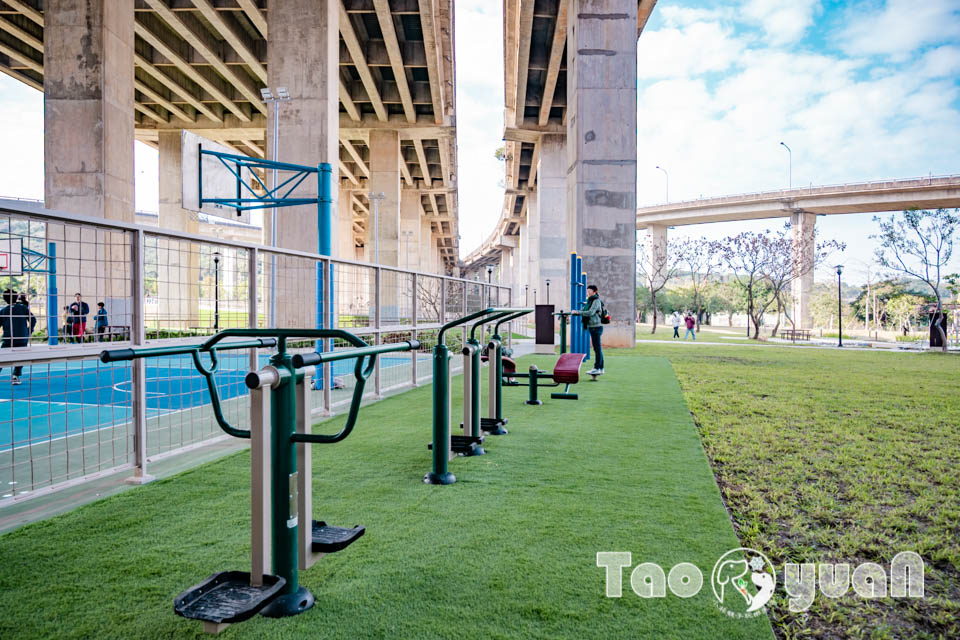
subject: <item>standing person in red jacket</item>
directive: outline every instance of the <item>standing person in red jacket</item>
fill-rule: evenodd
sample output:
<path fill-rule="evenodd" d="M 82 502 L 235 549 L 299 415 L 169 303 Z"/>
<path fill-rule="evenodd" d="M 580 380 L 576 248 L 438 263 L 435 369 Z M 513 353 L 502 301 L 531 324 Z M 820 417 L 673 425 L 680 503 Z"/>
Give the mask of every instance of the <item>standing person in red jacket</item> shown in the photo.
<path fill-rule="evenodd" d="M 686 340 L 688 336 L 692 336 L 693 340 L 696 341 L 695 326 L 695 321 L 691 314 L 688 312 L 685 316 L 684 320 L 686 328 L 686 331 L 684 336 L 684 340 Z"/>

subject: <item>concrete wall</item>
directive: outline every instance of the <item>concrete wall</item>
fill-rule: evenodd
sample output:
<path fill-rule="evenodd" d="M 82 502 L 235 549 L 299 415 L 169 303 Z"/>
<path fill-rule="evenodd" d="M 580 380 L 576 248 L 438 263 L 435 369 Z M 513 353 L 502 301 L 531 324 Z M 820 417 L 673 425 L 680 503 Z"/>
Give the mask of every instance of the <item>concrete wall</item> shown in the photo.
<path fill-rule="evenodd" d="M 597 284 L 614 321 L 604 329 L 603 342 L 611 346 L 629 348 L 635 345 L 635 254 L 637 123 L 637 4 L 635 0 L 571 0 L 567 31 L 567 177 L 568 241 L 582 257 L 588 282 Z"/>
<path fill-rule="evenodd" d="M 380 201 L 377 217 L 377 237 L 371 238 L 371 246 L 377 254 L 376 245 L 379 241 L 379 263 L 385 265 L 398 266 L 399 262 L 398 246 L 400 223 L 400 194 L 401 190 L 399 165 L 400 157 L 399 134 L 394 130 L 371 130 L 370 135 L 370 177 L 369 184 L 371 193 L 384 193 L 384 199 Z M 374 204 L 371 201 L 371 230 L 373 222 Z"/>
<path fill-rule="evenodd" d="M 541 301 L 546 304 L 546 279 L 550 280 L 550 302 L 560 308 L 569 308 L 569 253 L 566 232 L 567 200 L 566 150 L 565 137 L 558 135 L 545 135 L 541 138 L 536 202 L 539 214 L 539 255 L 537 261 L 539 273 L 536 279 L 536 287 Z"/>
<path fill-rule="evenodd" d="M 791 215 L 791 223 L 793 234 L 793 243 L 797 254 L 795 258 L 803 274 L 791 283 L 791 290 L 793 301 L 792 314 L 797 327 L 809 329 L 813 327 L 811 300 L 814 278 L 814 266 L 816 249 L 815 242 L 815 234 L 816 214 L 804 212 L 796 212 Z"/>

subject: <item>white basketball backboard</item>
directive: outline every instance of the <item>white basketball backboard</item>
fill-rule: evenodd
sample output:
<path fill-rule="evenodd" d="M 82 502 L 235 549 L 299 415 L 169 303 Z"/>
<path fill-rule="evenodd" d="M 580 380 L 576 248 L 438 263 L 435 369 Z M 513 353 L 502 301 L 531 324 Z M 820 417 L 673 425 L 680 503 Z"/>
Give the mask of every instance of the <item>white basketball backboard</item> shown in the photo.
<path fill-rule="evenodd" d="M 22 244 L 22 238 L 8 235 L 0 235 L 0 276 L 7 276 L 22 275 L 23 271 Z"/>
<path fill-rule="evenodd" d="M 228 163 L 229 168 L 216 156 L 202 155 L 202 167 L 200 149 L 215 151 L 235 155 L 239 155 L 235 150 L 204 138 L 184 129 L 181 134 L 182 174 L 182 207 L 186 209 L 247 224 L 251 223 L 249 211 L 238 211 L 234 208 L 223 204 L 206 203 L 200 207 L 200 181 L 202 180 L 203 199 L 216 198 L 236 198 L 238 189 L 236 176 L 230 169 L 236 170 L 236 166 Z M 242 169 L 240 176 L 248 187 L 253 183 L 252 172 L 248 169 Z M 248 189 L 241 189 L 241 197 L 246 199 L 254 197 Z"/>

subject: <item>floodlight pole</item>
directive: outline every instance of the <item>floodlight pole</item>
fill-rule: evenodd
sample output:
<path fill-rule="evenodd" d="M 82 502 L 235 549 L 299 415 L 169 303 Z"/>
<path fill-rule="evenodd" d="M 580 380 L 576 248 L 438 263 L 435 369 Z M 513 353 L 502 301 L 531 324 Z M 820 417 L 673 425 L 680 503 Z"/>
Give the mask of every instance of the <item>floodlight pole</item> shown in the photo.
<path fill-rule="evenodd" d="M 842 338 L 842 299 L 841 276 L 843 268 L 843 265 L 836 265 L 835 269 L 838 276 L 838 322 L 839 336 L 838 347 L 843 347 Z"/>
<path fill-rule="evenodd" d="M 375 242 L 375 264 L 380 264 L 379 255 L 379 202 L 385 198 L 385 194 L 382 192 L 377 193 L 369 192 L 368 194 L 368 198 L 373 206 L 374 221 L 373 224 L 373 230 Z"/>
<path fill-rule="evenodd" d="M 669 202 L 669 177 L 668 172 L 664 168 L 657 164 L 656 169 L 660 170 L 664 173 L 665 177 L 665 202 Z"/>
<path fill-rule="evenodd" d="M 786 148 L 788 152 L 789 181 L 789 188 L 792 189 L 792 151 L 788 145 L 781 141 L 780 144 Z"/>
<path fill-rule="evenodd" d="M 279 118 L 279 103 L 292 100 L 285 87 L 277 87 L 275 97 L 269 88 L 261 88 L 261 95 L 265 103 L 273 105 L 274 111 L 271 153 L 273 162 L 278 162 Z M 270 319 L 270 327 L 276 327 L 276 254 L 271 252 Z M 277 248 L 277 208 L 273 207 L 271 211 L 271 247 Z M 272 170 L 272 189 L 276 189 L 278 182 L 278 169 L 274 166 Z"/>

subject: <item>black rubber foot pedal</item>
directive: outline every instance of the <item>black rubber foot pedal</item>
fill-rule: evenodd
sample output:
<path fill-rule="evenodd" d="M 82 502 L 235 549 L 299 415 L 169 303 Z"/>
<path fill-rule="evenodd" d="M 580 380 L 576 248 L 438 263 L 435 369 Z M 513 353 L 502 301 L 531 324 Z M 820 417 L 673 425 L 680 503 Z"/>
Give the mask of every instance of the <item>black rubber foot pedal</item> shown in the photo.
<path fill-rule="evenodd" d="M 284 578 L 272 575 L 263 575 L 263 586 L 250 586 L 250 572 L 228 571 L 215 574 L 205 581 L 186 590 L 174 599 L 174 612 L 183 617 L 218 624 L 226 624 L 244 621 L 255 615 L 277 597 L 287 582 Z"/>
<path fill-rule="evenodd" d="M 345 528 L 330 526 L 324 522 L 313 520 L 312 525 L 312 543 L 311 547 L 314 552 L 333 553 L 344 549 L 364 535 L 365 527 L 358 525 L 352 528 Z"/>

